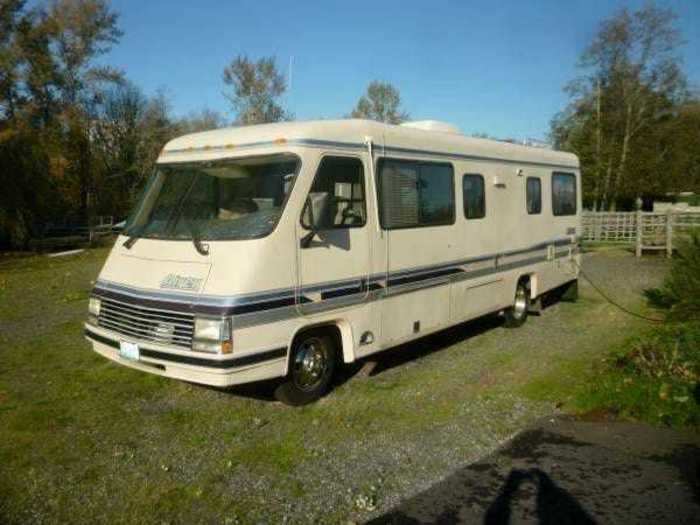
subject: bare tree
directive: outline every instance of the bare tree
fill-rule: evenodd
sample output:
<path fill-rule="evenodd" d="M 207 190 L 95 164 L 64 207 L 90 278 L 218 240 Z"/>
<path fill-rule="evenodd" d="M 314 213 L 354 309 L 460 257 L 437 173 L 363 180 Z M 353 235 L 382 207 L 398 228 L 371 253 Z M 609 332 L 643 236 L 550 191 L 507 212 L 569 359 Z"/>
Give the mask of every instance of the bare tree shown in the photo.
<path fill-rule="evenodd" d="M 243 125 L 276 122 L 291 119 L 291 115 L 280 104 L 279 99 L 286 90 L 286 83 L 284 77 L 279 71 L 274 57 L 265 57 L 254 62 L 244 55 L 238 55 L 224 70 L 223 77 L 224 83 L 232 91 L 223 93 L 231 103 L 236 115 L 236 123 Z"/>
<path fill-rule="evenodd" d="M 226 126 L 226 120 L 222 114 L 216 111 L 209 109 L 204 109 L 200 111 L 191 113 L 177 122 L 177 126 L 180 133 L 191 133 L 221 128 Z"/>
<path fill-rule="evenodd" d="M 97 119 L 93 126 L 92 144 L 96 150 L 96 156 L 102 163 L 102 169 L 96 171 L 103 175 L 100 181 L 98 200 L 105 210 L 118 215 L 124 215 L 153 169 L 154 164 L 164 144 L 173 137 L 182 133 L 179 122 L 172 121 L 166 95 L 161 91 L 149 99 L 135 86 L 129 83 L 123 83 L 106 93 Z"/>
<path fill-rule="evenodd" d="M 107 0 L 53 0 L 48 13 L 48 29 L 54 43 L 56 69 L 61 81 L 61 90 L 65 105 L 72 106 L 81 103 L 85 106 L 92 102 L 88 97 L 100 96 L 98 90 L 100 85 L 117 83 L 123 80 L 123 74 L 116 69 L 94 63 L 95 58 L 108 52 L 119 40 L 123 33 L 117 26 L 118 16 L 111 8 Z"/>
<path fill-rule="evenodd" d="M 370 119 L 392 124 L 398 124 L 408 119 L 409 115 L 400 108 L 401 104 L 400 94 L 397 88 L 387 82 L 374 81 L 369 84 L 366 94 L 361 97 L 350 115 L 354 118 L 359 118 Z"/>
<path fill-rule="evenodd" d="M 18 103 L 19 93 L 20 72 L 22 58 L 20 55 L 16 40 L 16 30 L 26 16 L 23 12 L 25 0 L 0 0 L 0 121 L 14 117 L 15 109 Z"/>

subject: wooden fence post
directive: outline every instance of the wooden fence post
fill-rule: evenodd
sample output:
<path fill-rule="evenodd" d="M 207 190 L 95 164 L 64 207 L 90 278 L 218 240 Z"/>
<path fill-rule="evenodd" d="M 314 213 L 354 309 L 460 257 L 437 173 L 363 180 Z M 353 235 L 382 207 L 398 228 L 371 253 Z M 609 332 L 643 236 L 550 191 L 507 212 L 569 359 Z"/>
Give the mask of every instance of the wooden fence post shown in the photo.
<path fill-rule="evenodd" d="M 642 227 L 643 229 L 642 220 L 642 211 L 637 209 L 636 216 L 636 257 L 641 257 L 642 253 Z"/>
<path fill-rule="evenodd" d="M 673 229 L 674 217 L 673 208 L 669 207 L 666 213 L 666 254 L 668 258 L 672 257 L 673 249 Z"/>

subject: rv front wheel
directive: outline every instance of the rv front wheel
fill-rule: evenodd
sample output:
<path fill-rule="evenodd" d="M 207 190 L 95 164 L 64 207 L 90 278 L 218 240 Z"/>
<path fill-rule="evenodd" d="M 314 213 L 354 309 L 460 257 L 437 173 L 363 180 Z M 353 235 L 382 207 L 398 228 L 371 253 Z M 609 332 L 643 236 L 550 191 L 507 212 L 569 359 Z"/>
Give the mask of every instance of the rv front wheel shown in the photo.
<path fill-rule="evenodd" d="M 518 283 L 516 288 L 513 306 L 505 310 L 504 314 L 506 327 L 511 328 L 519 327 L 526 321 L 530 304 L 530 293 L 526 281 L 522 280 Z"/>
<path fill-rule="evenodd" d="M 313 402 L 326 393 L 331 383 L 337 360 L 336 342 L 334 337 L 325 332 L 310 332 L 300 336 L 293 345 L 288 374 L 283 383 L 279 385 L 275 391 L 275 397 L 283 403 L 294 406 L 300 406 Z"/>

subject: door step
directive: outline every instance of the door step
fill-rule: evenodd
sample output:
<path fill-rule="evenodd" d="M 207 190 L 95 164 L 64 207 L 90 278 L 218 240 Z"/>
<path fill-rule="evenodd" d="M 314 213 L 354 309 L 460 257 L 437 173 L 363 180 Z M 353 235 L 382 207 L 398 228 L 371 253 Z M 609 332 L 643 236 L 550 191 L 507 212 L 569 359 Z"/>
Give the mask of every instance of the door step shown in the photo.
<path fill-rule="evenodd" d="M 542 309 L 543 309 L 542 305 L 542 301 L 541 297 L 537 297 L 537 298 L 531 301 L 528 311 L 528 314 L 537 316 L 541 315 Z"/>

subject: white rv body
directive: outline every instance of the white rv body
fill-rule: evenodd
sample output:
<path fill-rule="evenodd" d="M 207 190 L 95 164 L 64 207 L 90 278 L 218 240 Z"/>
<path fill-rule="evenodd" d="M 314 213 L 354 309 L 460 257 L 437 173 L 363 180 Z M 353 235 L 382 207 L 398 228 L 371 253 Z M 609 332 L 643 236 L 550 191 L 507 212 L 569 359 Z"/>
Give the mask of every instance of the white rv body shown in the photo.
<path fill-rule="evenodd" d="M 512 305 L 517 282 L 526 277 L 532 298 L 577 279 L 578 243 L 581 233 L 581 184 L 578 159 L 572 154 L 468 137 L 434 126 L 395 126 L 362 120 L 276 123 L 186 135 L 167 143 L 158 160 L 158 166 L 216 166 L 239 159 L 277 157 L 298 159 L 297 171 L 277 222 L 267 235 L 243 240 L 201 239 L 207 250 L 200 249 L 190 240 L 119 236 L 96 282 L 85 332 L 95 351 L 114 361 L 144 371 L 203 384 L 223 386 L 286 376 L 295 336 L 317 326 L 330 326 L 339 333 L 343 362 L 350 362 L 410 340 Z M 358 167 L 364 188 L 359 198 L 332 196 L 340 225 L 311 235 L 301 220 L 316 174 L 325 158 L 328 166 Z M 212 353 L 192 350 L 193 326 L 197 317 L 230 320 L 230 346 Z M 552 207 L 552 179 L 557 174 L 573 178 L 573 204 L 556 216 Z M 481 218 L 476 190 L 474 219 L 465 217 L 464 185 L 480 185 L 478 177 L 464 181 L 464 175 L 481 176 L 486 213 Z M 526 190 L 532 178 L 540 180 L 541 212 L 528 214 Z M 445 179 L 450 172 L 449 196 L 439 195 L 431 177 Z M 346 214 L 343 201 L 357 209 Z"/>

